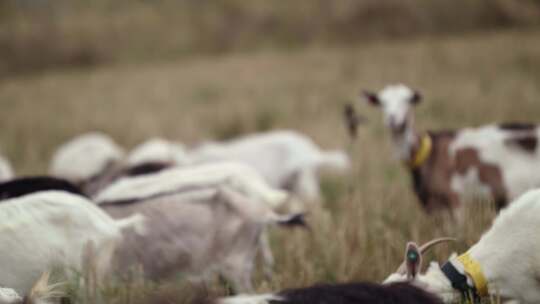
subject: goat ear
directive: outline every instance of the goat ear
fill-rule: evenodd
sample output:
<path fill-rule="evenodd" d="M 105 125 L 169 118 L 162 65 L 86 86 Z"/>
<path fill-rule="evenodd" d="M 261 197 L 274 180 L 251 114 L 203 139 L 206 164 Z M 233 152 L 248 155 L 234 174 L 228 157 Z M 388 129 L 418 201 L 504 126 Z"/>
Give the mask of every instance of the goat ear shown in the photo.
<path fill-rule="evenodd" d="M 413 242 L 409 242 L 406 247 L 405 258 L 407 273 L 407 279 L 414 279 L 416 275 L 420 272 L 420 269 L 422 261 L 422 257 L 421 253 L 417 244 Z"/>
<path fill-rule="evenodd" d="M 380 101 L 378 98 L 377 94 L 367 91 L 363 91 L 362 94 L 363 96 L 371 105 L 378 106 L 380 105 Z"/>
<path fill-rule="evenodd" d="M 422 100 L 422 96 L 418 91 L 414 91 L 413 94 L 413 96 L 411 98 L 411 103 L 414 105 L 418 104 Z"/>

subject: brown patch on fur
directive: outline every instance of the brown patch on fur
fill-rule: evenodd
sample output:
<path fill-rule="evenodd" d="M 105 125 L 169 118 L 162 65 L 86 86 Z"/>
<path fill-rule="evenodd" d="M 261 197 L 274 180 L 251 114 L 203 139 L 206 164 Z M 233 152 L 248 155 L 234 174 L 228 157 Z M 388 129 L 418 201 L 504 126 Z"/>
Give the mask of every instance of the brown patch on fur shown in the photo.
<path fill-rule="evenodd" d="M 512 138 L 506 140 L 505 143 L 506 144 L 510 146 L 514 146 L 519 148 L 529 153 L 535 153 L 538 145 L 538 138 L 534 135 L 529 135 L 525 136 Z"/>
<path fill-rule="evenodd" d="M 451 179 L 454 174 L 466 174 L 470 168 L 477 168 L 480 181 L 489 187 L 498 210 L 507 204 L 507 192 L 503 182 L 502 175 L 500 168 L 496 166 L 482 162 L 477 151 L 471 148 L 459 150 L 455 155 L 455 159 L 451 159 L 449 153 L 449 147 L 455 138 L 455 132 L 452 131 L 430 132 L 433 145 L 432 151 L 429 157 L 424 164 L 420 167 L 411 171 L 415 192 L 426 211 L 430 212 L 437 209 L 452 209 L 460 206 L 461 204 L 458 194 L 453 191 L 451 187 Z"/>
<path fill-rule="evenodd" d="M 529 123 L 509 122 L 511 123 L 504 123 L 499 125 L 499 128 L 503 130 L 510 131 L 533 131 L 536 127 L 536 125 Z"/>
<path fill-rule="evenodd" d="M 470 169 L 475 168 L 478 170 L 479 179 L 483 184 L 488 185 L 498 210 L 506 205 L 507 201 L 506 190 L 504 185 L 500 168 L 494 165 L 483 163 L 480 158 L 478 151 L 472 148 L 468 148 L 457 151 L 455 158 L 455 169 L 458 174 L 463 175 L 467 173 Z"/>
<path fill-rule="evenodd" d="M 451 131 L 444 131 L 440 132 L 433 132 L 429 133 L 432 140 L 432 151 L 429 157 L 426 161 L 420 168 L 411 170 L 414 188 L 416 194 L 426 211 L 431 212 L 432 210 L 444 208 L 454 208 L 459 206 L 459 201 L 456 194 L 451 190 L 450 181 L 453 170 L 453 164 L 448 153 L 449 146 L 455 136 L 455 132 Z"/>

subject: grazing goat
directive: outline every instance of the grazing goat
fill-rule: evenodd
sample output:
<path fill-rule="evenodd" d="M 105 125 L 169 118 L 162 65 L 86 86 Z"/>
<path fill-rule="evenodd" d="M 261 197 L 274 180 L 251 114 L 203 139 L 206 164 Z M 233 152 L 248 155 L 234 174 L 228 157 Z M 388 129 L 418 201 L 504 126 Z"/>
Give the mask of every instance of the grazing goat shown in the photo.
<path fill-rule="evenodd" d="M 6 158 L 1 155 L 0 156 L 0 182 L 6 181 L 12 179 L 14 175 L 13 170 L 9 162 Z"/>
<path fill-rule="evenodd" d="M 0 200 L 4 200 L 18 197 L 36 192 L 51 190 L 64 191 L 78 195 L 85 196 L 81 189 L 67 180 L 45 176 L 38 176 L 36 177 L 29 177 L 17 178 L 0 184 Z"/>
<path fill-rule="evenodd" d="M 119 220 L 114 220 L 91 202 L 81 196 L 59 191 L 43 191 L 3 201 L 0 205 L 0 242 L 2 250 L 0 257 L 0 264 L 2 268 L 0 275 L 0 282 L 4 285 L 14 289 L 18 294 L 26 294 L 41 272 L 48 271 L 51 267 L 63 266 L 69 269 L 80 270 L 83 253 L 90 241 L 96 253 L 96 272 L 100 278 L 107 272 L 115 249 L 122 239 L 121 230 L 132 227 L 140 233 L 143 228 L 143 217 L 138 214 Z"/>
<path fill-rule="evenodd" d="M 124 217 L 136 212 L 144 215 L 147 220 L 147 233 L 143 236 L 132 233 L 126 233 L 125 240 L 118 253 L 120 269 L 123 272 L 136 265 L 142 265 L 146 276 L 155 280 L 167 278 L 179 273 L 193 279 L 203 279 L 212 273 L 218 273 L 231 282 L 236 291 L 252 291 L 251 278 L 255 257 L 260 245 L 261 235 L 268 224 L 302 224 L 302 219 L 295 216 L 279 216 L 272 212 L 261 204 L 253 204 L 250 199 L 226 186 L 221 186 L 174 193 L 164 193 L 141 200 L 128 202 L 124 201 L 114 202 L 99 205 L 113 217 Z"/>
<path fill-rule="evenodd" d="M 270 133 L 257 134 L 226 142 L 211 142 L 189 151 L 188 155 L 190 163 L 199 163 L 228 160 L 242 162 L 255 168 L 266 180 L 271 186 L 289 190 L 303 200 L 310 201 L 319 200 L 320 196 L 319 181 L 317 174 L 319 169 L 326 168 L 344 170 L 349 168 L 349 159 L 343 151 L 322 151 L 309 137 L 293 131 L 275 131 Z"/>
<path fill-rule="evenodd" d="M 540 126 L 517 123 L 485 126 L 476 128 L 467 128 L 455 131 L 434 131 L 420 132 L 415 129 L 413 107 L 421 101 L 421 94 L 403 85 L 388 86 L 378 93 L 364 92 L 365 97 L 372 105 L 382 107 L 385 123 L 389 127 L 398 157 L 410 170 L 416 194 L 426 211 L 443 208 L 449 208 L 459 217 L 464 202 L 476 198 L 493 200 L 499 209 L 527 190 L 540 186 L 540 151 L 537 147 L 540 134 Z"/>
<path fill-rule="evenodd" d="M 538 232 L 540 228 L 540 190 L 533 190 L 524 194 L 499 213 L 492 226 L 466 253 L 458 257 L 453 256 L 441 267 L 436 263 L 431 263 L 425 274 L 420 273 L 420 267 L 422 251 L 413 243 L 408 243 L 406 258 L 404 264 L 409 267 L 400 267 L 397 272 L 389 276 L 385 282 L 393 282 L 409 280 L 428 291 L 437 295 L 447 303 L 453 303 L 463 297 L 471 296 L 477 298 L 489 296 L 499 297 L 504 301 L 512 301 L 523 304 L 540 303 L 540 240 Z"/>
<path fill-rule="evenodd" d="M 0 287 L 0 304 L 52 304 L 52 299 L 59 297 L 62 293 L 54 290 L 59 285 L 49 285 L 49 273 L 45 271 L 41 276 L 35 283 L 30 290 L 27 295 L 23 297 L 19 295 L 16 291 L 10 288 Z"/>
<path fill-rule="evenodd" d="M 135 166 L 148 163 L 166 163 L 176 165 L 185 165 L 187 162 L 187 158 L 186 151 L 183 145 L 179 143 L 173 142 L 160 138 L 155 138 L 148 140 L 134 148 L 133 151 L 128 154 L 126 162 L 128 166 L 132 167 Z"/>
<path fill-rule="evenodd" d="M 87 194 L 94 194 L 105 185 L 109 184 L 113 179 L 117 177 L 117 172 L 124 156 L 123 150 L 108 135 L 96 132 L 92 132 L 78 136 L 58 148 L 53 157 L 49 171 L 52 176 L 66 179 L 82 187 Z"/>
<path fill-rule="evenodd" d="M 273 294 L 267 294 L 251 296 L 240 296 L 225 298 L 212 302 L 215 304 L 328 304 L 332 303 L 349 304 L 387 304 L 391 303 L 410 304 L 443 304 L 436 296 L 431 294 L 416 286 L 406 283 L 399 283 L 383 285 L 372 283 L 346 283 L 348 284 L 326 285 L 317 285 L 305 288 L 286 290 Z"/>
<path fill-rule="evenodd" d="M 120 179 L 98 193 L 94 198 L 98 205 L 110 201 L 138 200 L 165 193 L 173 192 L 177 193 L 183 191 L 227 184 L 251 198 L 267 204 L 274 210 L 281 207 L 290 202 L 289 196 L 286 192 L 270 187 L 254 169 L 244 164 L 231 162 L 218 162 L 185 167 L 176 167 L 165 169 L 153 174 L 138 175 Z"/>
<path fill-rule="evenodd" d="M 255 208 L 268 212 L 278 209 L 298 205 L 286 192 L 270 187 L 256 171 L 250 167 L 241 163 L 225 162 L 218 162 L 202 165 L 186 167 L 176 167 L 153 174 L 120 179 L 94 197 L 94 201 L 99 205 L 106 205 L 112 202 L 116 204 L 136 202 L 160 197 L 173 194 L 178 194 L 198 190 L 211 189 L 221 186 L 227 186 L 241 193 L 250 199 L 249 205 L 242 207 L 246 209 Z M 265 275 L 271 276 L 273 265 L 273 256 L 269 245 L 267 233 L 263 232 L 260 239 L 262 253 L 265 264 Z M 296 209 L 295 206 L 289 209 Z"/>

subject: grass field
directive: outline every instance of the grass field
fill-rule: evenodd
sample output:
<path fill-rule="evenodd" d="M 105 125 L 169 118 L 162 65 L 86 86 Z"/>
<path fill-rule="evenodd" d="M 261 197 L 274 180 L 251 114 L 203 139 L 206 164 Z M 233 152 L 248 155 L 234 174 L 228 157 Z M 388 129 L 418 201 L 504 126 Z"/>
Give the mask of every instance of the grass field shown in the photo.
<path fill-rule="evenodd" d="M 259 130 L 292 128 L 308 134 L 323 146 L 348 149 L 354 162 L 354 171 L 345 178 L 325 177 L 322 185 L 327 199 L 322 208 L 315 208 L 309 216 L 313 232 L 273 230 L 272 243 L 277 260 L 275 278 L 270 282 L 257 275 L 255 282 L 259 292 L 306 285 L 316 282 L 342 282 L 356 280 L 380 281 L 399 265 L 407 240 L 425 241 L 438 236 L 455 236 L 460 240 L 453 246 L 442 246 L 428 257 L 443 261 L 453 251 L 462 251 L 475 242 L 490 223 L 493 213 L 484 202 L 471 209 L 476 214 L 460 229 L 443 217 L 428 217 L 420 208 L 410 189 L 408 174 L 393 157 L 388 135 L 381 122 L 380 113 L 359 101 L 358 96 L 361 89 L 378 89 L 389 83 L 402 82 L 420 90 L 425 98 L 416 111 L 418 127 L 438 129 L 477 125 L 504 120 L 539 121 L 540 113 L 540 32 L 532 30 L 488 32 L 453 37 L 375 42 L 350 48 L 312 48 L 290 51 L 271 51 L 143 65 L 116 65 L 87 69 L 51 72 L 32 76 L 4 79 L 0 84 L 0 148 L 13 162 L 18 173 L 26 175 L 44 173 L 54 148 L 72 136 L 90 130 L 103 130 L 128 148 L 147 138 L 158 135 L 193 144 L 208 138 L 227 138 Z M 358 110 L 370 120 L 361 130 L 358 140 L 350 144 L 341 120 L 342 105 L 355 101 Z M 139 303 L 117 286 L 107 291 L 108 303 Z M 189 288 L 172 288 L 170 282 L 164 289 L 167 297 L 177 296 Z M 146 284 L 147 290 L 155 290 L 155 285 Z"/>

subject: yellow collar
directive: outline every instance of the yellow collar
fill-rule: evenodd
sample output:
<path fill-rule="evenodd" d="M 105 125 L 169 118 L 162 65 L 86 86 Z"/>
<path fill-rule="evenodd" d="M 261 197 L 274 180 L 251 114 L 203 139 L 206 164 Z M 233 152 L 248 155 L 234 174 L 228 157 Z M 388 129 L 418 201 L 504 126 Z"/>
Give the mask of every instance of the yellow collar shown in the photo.
<path fill-rule="evenodd" d="M 470 254 L 467 252 L 456 259 L 461 262 L 464 267 L 465 273 L 469 275 L 473 282 L 479 296 L 483 297 L 488 295 L 487 281 L 482 271 L 481 266 L 478 262 L 471 258 Z"/>
<path fill-rule="evenodd" d="M 420 140 L 420 146 L 416 153 L 413 156 L 410 162 L 409 161 L 409 165 L 412 169 L 416 169 L 422 165 L 423 165 L 430 155 L 432 150 L 432 141 L 431 137 L 427 134 L 425 134 Z"/>

